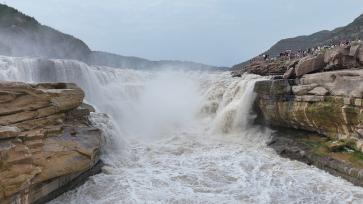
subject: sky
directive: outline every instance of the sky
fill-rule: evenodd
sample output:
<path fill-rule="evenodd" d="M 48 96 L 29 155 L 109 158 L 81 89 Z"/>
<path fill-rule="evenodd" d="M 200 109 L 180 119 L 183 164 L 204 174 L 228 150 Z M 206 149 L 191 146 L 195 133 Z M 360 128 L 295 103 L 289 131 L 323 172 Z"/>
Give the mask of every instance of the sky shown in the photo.
<path fill-rule="evenodd" d="M 309 34 L 326 29 L 330 30 L 347 24 L 363 13 L 363 0 L 357 0 L 219 0 L 81 0 L 2 0 L 2 2 L 36 18 L 39 22 L 81 39 L 93 50 L 105 51 L 128 56 L 135 56 L 155 60 L 168 59 L 194 61 L 212 65 L 229 66 L 239 63 L 259 54 L 266 50 L 279 40 L 283 38 Z"/>

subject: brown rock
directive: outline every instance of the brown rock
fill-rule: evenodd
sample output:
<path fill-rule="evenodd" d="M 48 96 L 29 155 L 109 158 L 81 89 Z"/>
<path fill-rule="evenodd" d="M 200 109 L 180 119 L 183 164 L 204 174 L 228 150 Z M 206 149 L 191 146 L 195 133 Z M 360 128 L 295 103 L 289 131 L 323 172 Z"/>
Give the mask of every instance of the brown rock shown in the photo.
<path fill-rule="evenodd" d="M 331 95 L 338 96 L 358 98 L 363 98 L 363 84 L 361 83 L 363 80 L 363 69 L 358 69 L 356 70 L 344 70 L 325 72 L 320 73 L 308 74 L 304 75 L 300 80 L 302 85 L 317 84 L 325 88 L 329 91 Z"/>
<path fill-rule="evenodd" d="M 333 49 L 327 50 L 324 55 L 324 62 L 327 64 L 333 64 L 334 60 L 339 58 L 343 55 L 342 54 L 339 49 L 335 48 Z"/>
<path fill-rule="evenodd" d="M 92 110 L 91 106 L 81 106 L 84 96 L 84 92 L 74 84 L 56 83 L 28 84 L 15 82 L 0 82 L 0 199 L 6 203 L 16 198 L 20 202 L 34 202 L 47 195 L 42 192 L 51 193 L 66 184 L 82 173 L 87 171 L 95 165 L 99 160 L 101 141 L 101 132 L 91 126 L 88 117 Z M 50 186 L 50 181 L 57 184 L 54 188 L 42 191 L 42 186 Z M 36 191 L 36 195 L 31 194 Z"/>
<path fill-rule="evenodd" d="M 295 68 L 292 67 L 290 68 L 284 73 L 283 78 L 285 79 L 289 79 L 294 77 L 295 75 Z"/>
<path fill-rule="evenodd" d="M 357 58 L 362 65 L 363 63 L 363 46 L 360 46 L 358 50 Z"/>
<path fill-rule="evenodd" d="M 305 74 L 321 70 L 323 69 L 325 65 L 324 60 L 324 55 L 322 54 L 317 55 L 319 56 L 315 56 L 311 57 L 311 56 L 303 58 L 296 67 L 295 72 L 296 72 L 296 76 L 299 77 L 303 76 Z"/>
<path fill-rule="evenodd" d="M 298 63 L 299 63 L 300 59 L 298 59 L 294 60 L 288 61 L 287 68 L 295 68 Z"/>
<path fill-rule="evenodd" d="M 357 129 L 356 131 L 361 139 L 362 137 L 363 139 L 363 129 Z"/>
<path fill-rule="evenodd" d="M 324 96 L 307 95 L 302 95 L 304 96 L 301 96 L 301 100 L 299 101 L 306 102 L 320 102 L 324 101 Z"/>
<path fill-rule="evenodd" d="M 349 56 L 354 57 L 354 58 L 357 57 L 358 53 L 359 53 L 359 49 L 361 46 L 361 44 L 354 44 L 356 45 L 352 45 L 350 48 Z"/>
<path fill-rule="evenodd" d="M 292 91 L 294 95 L 298 95 L 299 96 L 309 94 L 307 93 L 318 86 L 318 84 L 314 83 L 313 84 L 303 85 L 297 85 L 292 87 Z"/>
<path fill-rule="evenodd" d="M 324 61 L 327 65 L 326 70 L 330 70 L 345 69 L 349 68 L 358 67 L 359 65 L 357 59 L 358 57 L 358 60 L 362 49 L 361 43 L 353 43 L 353 45 L 351 46 L 340 46 L 333 49 L 329 50 L 326 51 L 324 57 Z"/>
<path fill-rule="evenodd" d="M 310 94 L 320 96 L 324 96 L 328 94 L 329 92 L 328 90 L 323 87 L 317 87 L 308 92 L 308 94 Z"/>
<path fill-rule="evenodd" d="M 359 65 L 357 61 L 356 57 L 348 56 L 343 56 L 342 59 L 342 68 L 348 68 L 346 69 L 353 68 L 359 67 Z"/>
<path fill-rule="evenodd" d="M 20 133 L 20 129 L 16 127 L 12 126 L 0 126 L 0 139 L 4 139 L 8 138 L 17 137 L 19 134 Z"/>

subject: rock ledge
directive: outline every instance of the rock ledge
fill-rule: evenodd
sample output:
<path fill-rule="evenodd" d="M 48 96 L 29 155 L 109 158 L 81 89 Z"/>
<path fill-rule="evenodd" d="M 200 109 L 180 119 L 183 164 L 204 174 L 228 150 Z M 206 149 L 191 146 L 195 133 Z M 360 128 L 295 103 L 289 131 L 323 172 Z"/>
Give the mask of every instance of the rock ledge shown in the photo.
<path fill-rule="evenodd" d="M 18 82 L 0 82 L 0 203 L 8 204 L 13 203 L 42 203 L 65 191 L 69 185 L 78 183 L 79 175 L 91 175 L 100 171 L 101 130 L 93 127 L 88 119 L 91 111 L 82 105 L 84 92 L 74 84 L 64 83 L 52 83 L 30 84 Z"/>

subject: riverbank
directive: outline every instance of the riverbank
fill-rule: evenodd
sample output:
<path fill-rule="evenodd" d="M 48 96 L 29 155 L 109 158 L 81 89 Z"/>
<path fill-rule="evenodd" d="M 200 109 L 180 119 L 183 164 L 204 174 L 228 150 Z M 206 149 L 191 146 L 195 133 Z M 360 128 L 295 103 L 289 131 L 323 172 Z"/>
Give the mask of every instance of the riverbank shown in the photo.
<path fill-rule="evenodd" d="M 30 84 L 19 82 L 0 82 L 0 89 L 0 199 L 2 204 L 22 203 L 43 203 L 52 199 L 64 192 L 81 183 L 89 176 L 99 172 L 102 165 L 100 160 L 101 136 L 101 131 L 93 126 L 89 120 L 90 112 L 94 110 L 91 106 L 83 104 L 84 92 L 74 84 L 66 83 L 50 83 Z"/>
<path fill-rule="evenodd" d="M 363 166 L 363 158 L 362 154 L 363 148 L 363 42 L 352 42 L 351 44 L 336 47 L 317 54 L 298 59 L 281 58 L 278 65 L 274 62 L 264 61 L 258 66 L 248 64 L 245 71 L 270 76 L 270 79 L 256 82 L 254 89 L 257 96 L 255 103 L 255 109 L 258 115 L 258 121 L 263 124 L 279 130 L 293 129 L 310 132 L 287 134 L 281 132 L 281 136 L 275 135 L 271 145 L 280 155 L 307 163 L 327 171 L 334 175 L 342 177 L 357 185 L 362 186 Z M 272 67 L 274 71 L 278 70 L 279 75 L 272 75 L 267 67 Z"/>
<path fill-rule="evenodd" d="M 312 165 L 330 173 L 330 174 L 341 177 L 358 186 L 363 187 L 363 153 L 350 148 L 349 145 L 336 141 L 315 133 L 285 129 L 281 129 L 274 133 L 271 142 L 267 145 L 272 148 L 280 155 L 284 157 L 303 162 L 309 165 Z"/>

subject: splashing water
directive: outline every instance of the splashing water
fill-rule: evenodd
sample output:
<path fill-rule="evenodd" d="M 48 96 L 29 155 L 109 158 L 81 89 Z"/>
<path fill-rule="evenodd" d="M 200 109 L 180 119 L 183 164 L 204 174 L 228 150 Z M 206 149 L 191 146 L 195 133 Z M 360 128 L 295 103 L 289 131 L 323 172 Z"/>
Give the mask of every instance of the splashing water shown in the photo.
<path fill-rule="evenodd" d="M 108 142 L 105 146 L 102 158 L 107 164 L 102 173 L 92 177 L 84 185 L 53 200 L 52 204 L 69 203 L 79 204 L 88 203 L 224 203 L 363 203 L 363 190 L 345 181 L 302 163 L 282 158 L 266 146 L 271 131 L 252 126 L 251 108 L 254 98 L 253 88 L 255 81 L 262 79 L 254 75 L 245 75 L 241 78 L 230 78 L 229 73 L 217 72 L 170 71 L 159 71 L 155 72 L 115 69 L 104 67 L 92 67 L 76 61 L 60 60 L 46 60 L 19 58 L 0 57 L 0 79 L 33 82 L 55 81 L 74 82 L 85 90 L 87 102 L 95 106 L 98 112 L 109 114 L 92 113 L 91 120 L 96 126 L 104 130 Z"/>

